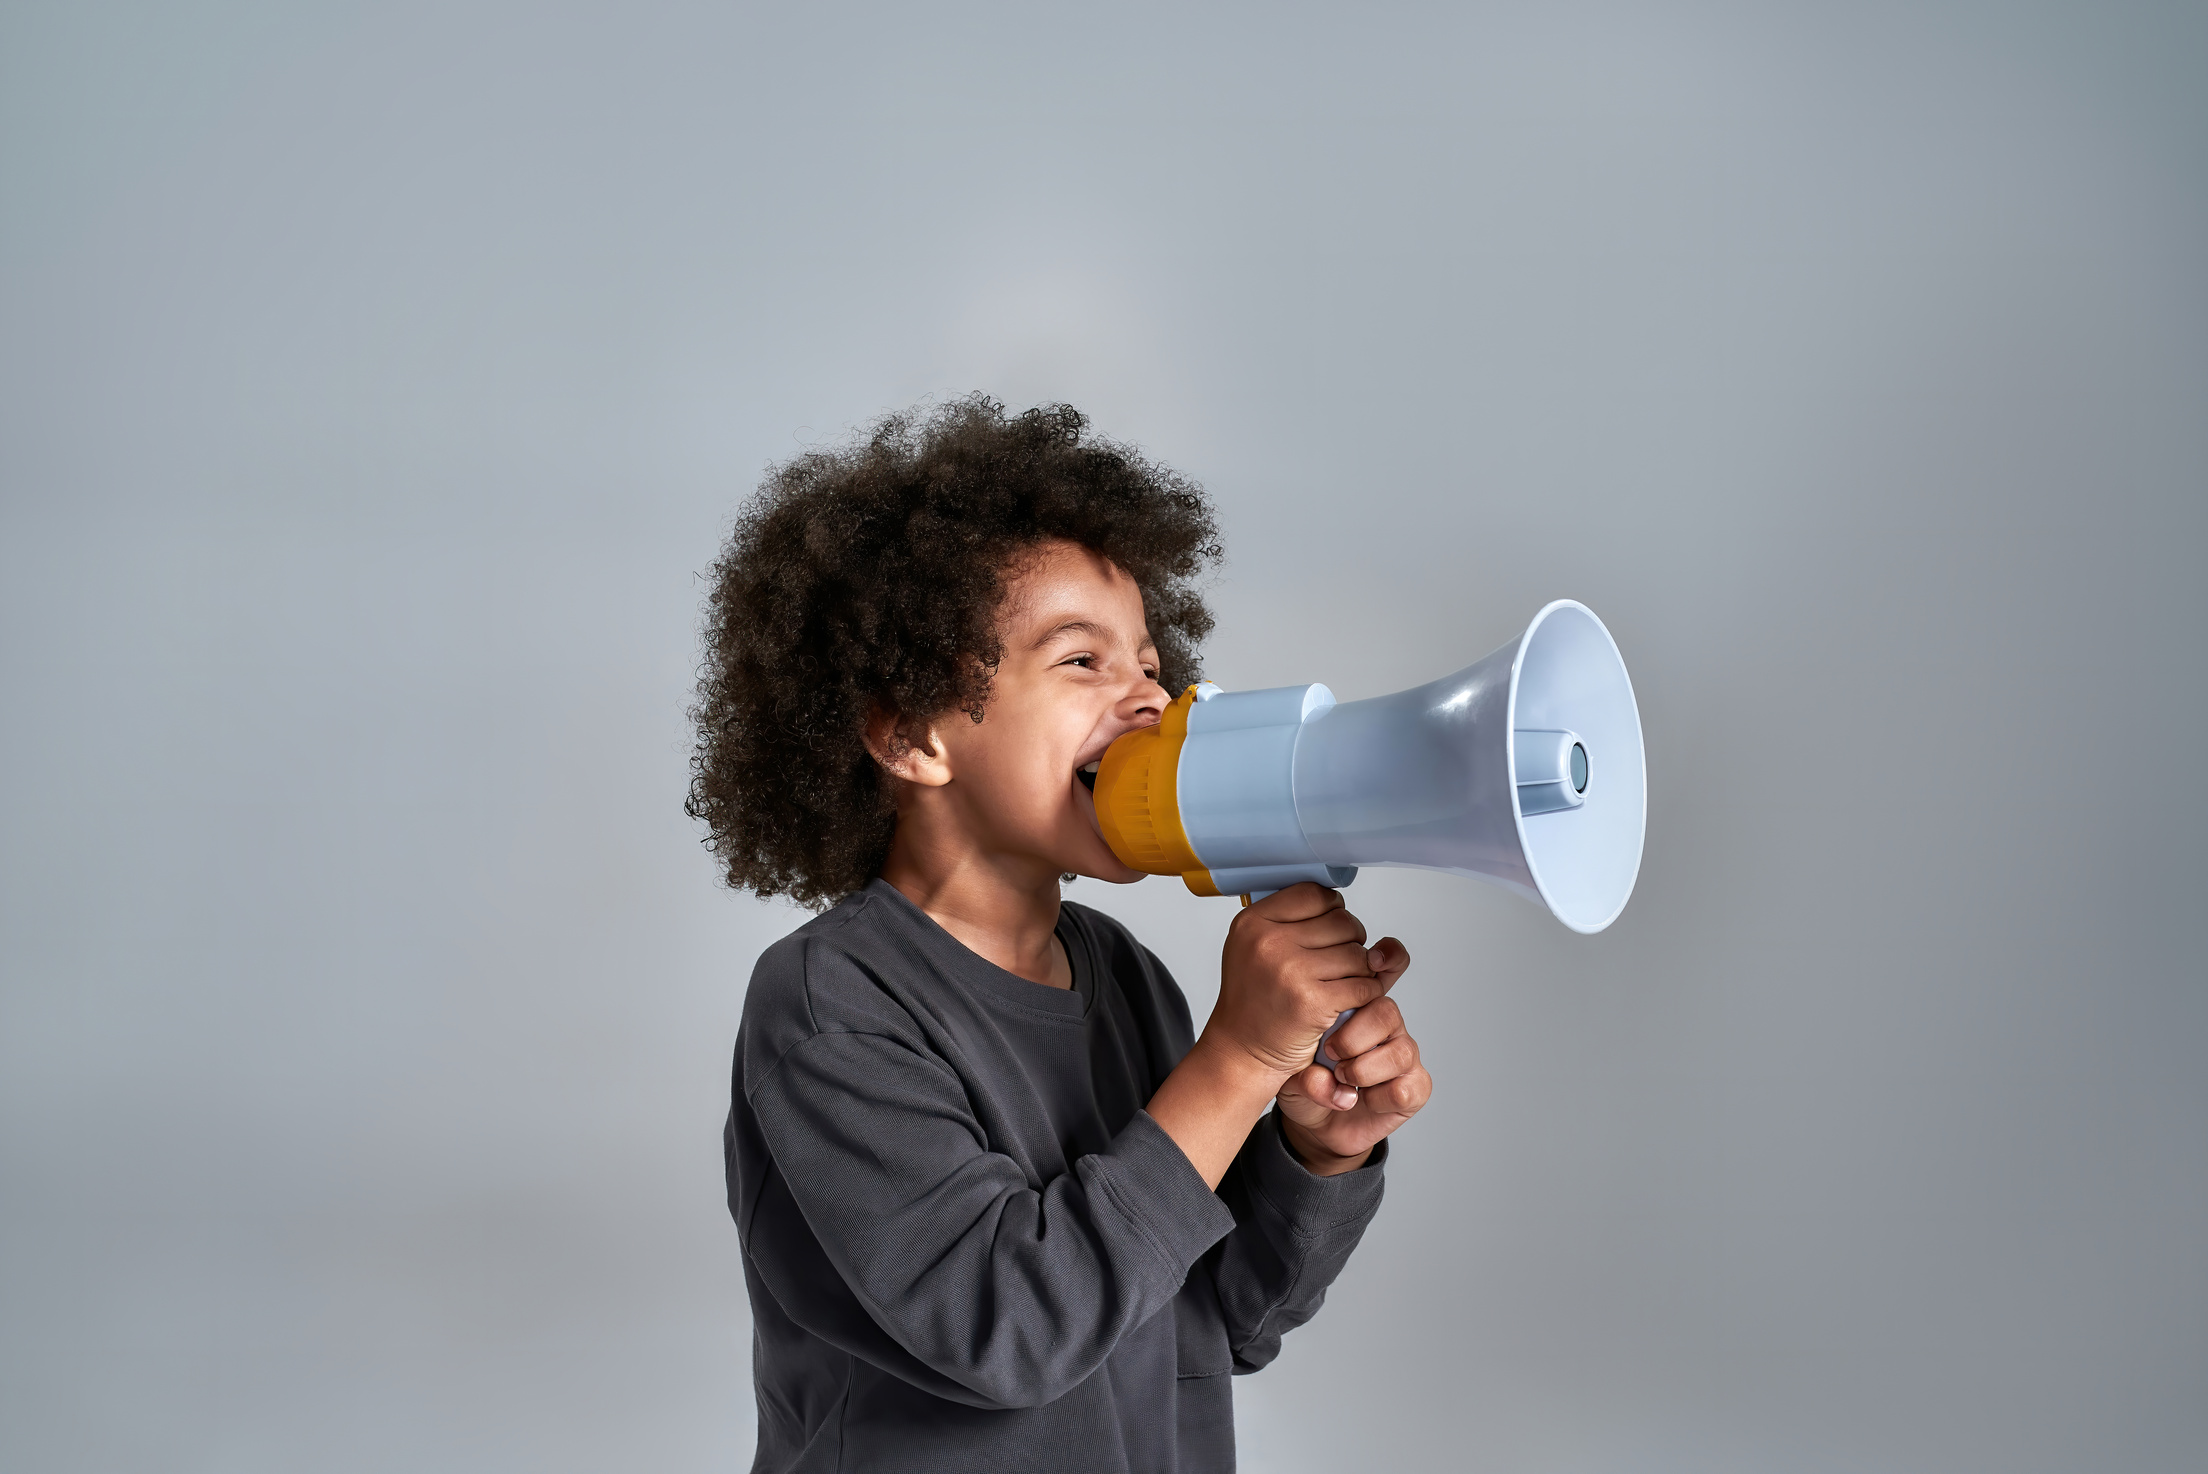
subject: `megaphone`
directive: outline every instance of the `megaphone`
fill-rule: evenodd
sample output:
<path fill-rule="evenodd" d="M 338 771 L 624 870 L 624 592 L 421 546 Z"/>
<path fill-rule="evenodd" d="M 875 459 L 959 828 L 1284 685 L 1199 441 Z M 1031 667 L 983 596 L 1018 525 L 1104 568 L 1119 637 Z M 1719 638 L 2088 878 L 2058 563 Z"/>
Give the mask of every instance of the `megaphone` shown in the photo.
<path fill-rule="evenodd" d="M 1407 691 L 1343 704 L 1322 684 L 1232 693 L 1204 681 L 1170 704 L 1159 724 L 1117 738 L 1101 760 L 1093 792 L 1100 831 L 1126 865 L 1151 874 L 1177 874 L 1199 896 L 1260 895 L 1306 880 L 1341 888 L 1365 865 L 1441 870 L 1491 882 L 1543 905 L 1576 933 L 1599 933 L 1620 915 L 1638 877 L 1645 829 L 1646 787 L 1642 732 L 1631 684 L 1615 642 L 1591 609 L 1563 599 L 1543 606 L 1520 636 L 1461 671 Z"/>

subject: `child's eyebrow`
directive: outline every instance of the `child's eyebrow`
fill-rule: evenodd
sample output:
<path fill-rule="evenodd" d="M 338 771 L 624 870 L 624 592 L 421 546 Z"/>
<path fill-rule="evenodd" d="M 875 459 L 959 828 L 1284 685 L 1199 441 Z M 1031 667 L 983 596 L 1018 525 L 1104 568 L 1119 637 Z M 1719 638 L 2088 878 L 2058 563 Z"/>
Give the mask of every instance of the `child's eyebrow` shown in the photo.
<path fill-rule="evenodd" d="M 1103 626 L 1088 620 L 1076 618 L 1059 623 L 1047 630 L 1033 642 L 1032 648 L 1039 649 L 1062 637 L 1069 635 L 1081 635 L 1101 641 L 1108 641 L 1111 637 L 1111 632 Z"/>
<path fill-rule="evenodd" d="M 1086 619 L 1076 618 L 1063 621 L 1049 628 L 1033 642 L 1030 649 L 1040 649 L 1063 637 L 1071 635 L 1084 636 L 1102 642 L 1110 642 L 1114 633 L 1108 628 Z M 1153 648 L 1155 643 L 1148 631 L 1143 631 L 1138 648 L 1146 649 Z"/>

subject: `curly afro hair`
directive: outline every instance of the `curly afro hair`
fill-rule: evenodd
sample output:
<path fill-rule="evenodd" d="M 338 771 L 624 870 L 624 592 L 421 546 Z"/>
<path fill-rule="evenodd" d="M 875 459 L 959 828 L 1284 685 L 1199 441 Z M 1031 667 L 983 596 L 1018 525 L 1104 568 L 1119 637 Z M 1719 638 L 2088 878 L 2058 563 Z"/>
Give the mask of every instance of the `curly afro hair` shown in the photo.
<path fill-rule="evenodd" d="M 740 514 L 713 570 L 695 719 L 698 735 L 686 810 L 707 825 L 706 846 L 721 860 L 728 885 L 821 908 L 871 881 L 885 863 L 896 821 L 891 783 L 862 743 L 865 720 L 877 708 L 915 722 L 960 709 L 980 723 L 1001 649 L 995 620 L 1018 554 L 1046 540 L 1069 539 L 1109 559 L 1138 583 L 1168 691 L 1196 678 L 1197 647 L 1214 624 L 1195 581 L 1223 556 L 1212 509 L 1201 487 L 1125 446 L 1089 435 L 1087 419 L 1068 405 L 1044 406 L 1008 418 L 1001 404 L 977 393 L 931 410 L 886 416 L 862 443 L 809 453 L 773 471 Z"/>

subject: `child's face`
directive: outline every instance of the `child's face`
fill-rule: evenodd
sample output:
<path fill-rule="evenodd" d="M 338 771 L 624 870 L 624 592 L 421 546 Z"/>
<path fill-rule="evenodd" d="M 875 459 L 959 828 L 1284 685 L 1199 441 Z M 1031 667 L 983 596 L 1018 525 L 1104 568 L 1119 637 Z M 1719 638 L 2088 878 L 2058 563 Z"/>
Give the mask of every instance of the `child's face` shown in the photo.
<path fill-rule="evenodd" d="M 1143 877 L 1114 857 L 1098 832 L 1090 787 L 1080 776 L 1120 734 L 1157 723 L 1170 699 L 1157 682 L 1157 661 L 1137 585 L 1113 563 L 1074 543 L 1048 543 L 1027 558 L 1009 585 L 999 622 L 1003 651 L 979 725 L 956 711 L 934 724 L 949 781 L 942 785 L 969 840 L 997 861 L 1035 860 L 1039 874 L 1070 872 L 1125 884 Z"/>

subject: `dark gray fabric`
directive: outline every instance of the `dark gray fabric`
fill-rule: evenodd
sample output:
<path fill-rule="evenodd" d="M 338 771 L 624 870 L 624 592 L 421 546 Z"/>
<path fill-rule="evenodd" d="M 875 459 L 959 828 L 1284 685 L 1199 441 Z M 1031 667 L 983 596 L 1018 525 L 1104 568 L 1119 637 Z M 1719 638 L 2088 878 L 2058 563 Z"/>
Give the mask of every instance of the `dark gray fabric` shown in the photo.
<path fill-rule="evenodd" d="M 755 968 L 737 1041 L 733 1107 L 726 1134 L 729 1201 L 740 1233 L 753 1316 L 759 1440 L 754 1474 L 788 1471 L 1229 1471 L 1235 1462 L 1228 1372 L 1257 1370 L 1277 1356 L 1281 1335 L 1312 1316 L 1382 1198 L 1384 1146 L 1360 1172 L 1315 1178 L 1289 1155 L 1270 1115 L 1253 1132 L 1216 1195 L 1142 1106 L 1194 1041 L 1186 1002 L 1165 968 L 1109 917 L 1067 902 L 1058 927 L 1076 982 L 1070 993 L 1018 979 L 966 949 L 893 888 L 879 880 L 767 950 Z"/>

